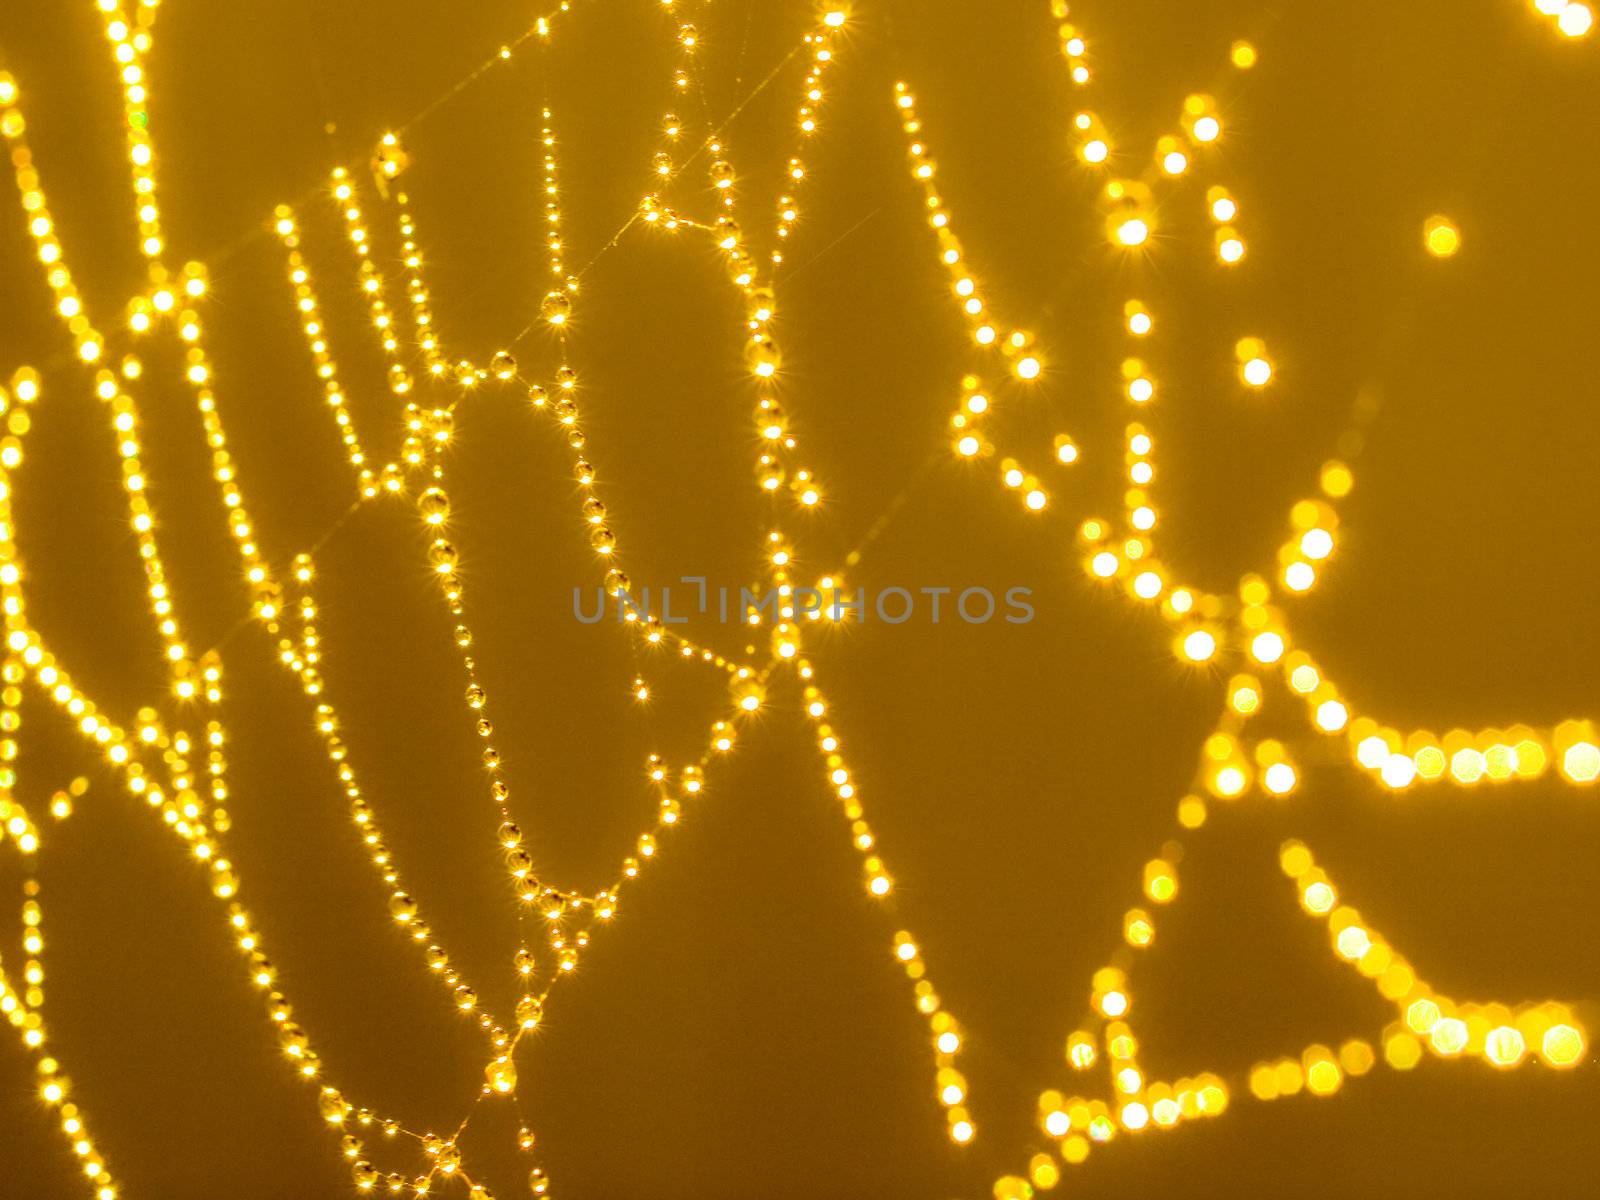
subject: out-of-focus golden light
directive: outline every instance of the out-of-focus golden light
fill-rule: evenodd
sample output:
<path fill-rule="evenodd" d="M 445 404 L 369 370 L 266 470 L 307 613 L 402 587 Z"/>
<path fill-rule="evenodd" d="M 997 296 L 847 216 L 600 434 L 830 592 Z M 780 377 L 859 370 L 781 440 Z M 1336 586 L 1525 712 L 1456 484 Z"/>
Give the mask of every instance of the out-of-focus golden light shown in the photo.
<path fill-rule="evenodd" d="M 1586 3 L 1574 2 L 1566 5 L 1561 11 L 1557 19 L 1557 26 L 1562 34 L 1570 38 L 1581 38 L 1588 34 L 1594 24 L 1594 15 L 1592 10 Z"/>
<path fill-rule="evenodd" d="M 1440 214 L 1426 220 L 1424 227 L 1424 242 L 1429 253 L 1435 257 L 1446 258 L 1455 255 L 1460 247 L 1460 232 L 1450 219 Z"/>

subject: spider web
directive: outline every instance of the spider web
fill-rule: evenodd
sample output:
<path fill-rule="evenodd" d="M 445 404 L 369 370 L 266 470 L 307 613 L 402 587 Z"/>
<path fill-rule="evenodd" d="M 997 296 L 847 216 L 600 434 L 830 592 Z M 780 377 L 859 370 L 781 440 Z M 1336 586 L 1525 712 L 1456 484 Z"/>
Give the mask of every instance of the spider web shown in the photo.
<path fill-rule="evenodd" d="M 357 1189 L 401 1194 L 454 1185 L 487 1196 L 458 1144 L 481 1104 L 516 1100 L 518 1053 L 549 998 L 610 920 L 781 680 L 798 685 L 826 778 L 931 1044 L 931 1068 L 951 1139 L 964 1147 L 977 1135 L 959 1062 L 965 1030 L 937 993 L 915 936 L 894 918 L 894 881 L 852 773 L 816 666 L 804 651 L 809 627 L 841 616 L 798 606 L 797 588 L 836 593 L 905 499 L 904 491 L 845 561 L 813 582 L 796 572 L 794 514 L 822 503 L 825 490 L 778 395 L 783 363 L 774 320 L 790 270 L 785 253 L 807 203 L 806 147 L 818 128 L 830 73 L 849 68 L 848 14 L 824 5 L 804 39 L 723 116 L 712 117 L 696 57 L 700 33 L 669 11 L 662 26 L 678 43 L 677 118 L 665 121 L 640 206 L 574 270 L 568 270 L 555 112 L 542 111 L 549 293 L 489 362 L 460 359 L 434 325 L 425 245 L 407 190 L 427 188 L 426 164 L 411 165 L 405 133 L 486 74 L 542 52 L 580 14 L 563 2 L 375 145 L 370 161 L 336 167 L 326 184 L 274 212 L 263 235 L 277 238 L 310 361 L 350 467 L 355 496 L 345 516 L 286 566 L 262 552 L 223 422 L 226 390 L 205 350 L 206 266 L 169 264 L 158 211 L 145 67 L 158 5 L 99 4 L 120 73 L 132 187 L 151 286 L 129 304 L 127 332 L 101 333 L 81 303 L 34 164 L 17 81 L 0 75 L 0 128 L 10 145 L 25 217 L 61 318 L 110 418 L 155 626 L 170 670 L 172 698 L 120 721 L 78 684 L 29 617 L 11 510 L 13 478 L 23 463 L 30 405 L 47 402 L 65 362 L 18 369 L 3 393 L 10 431 L 0 452 L 0 589 L 6 611 L 6 729 L 15 735 L 22 686 L 36 686 L 200 863 L 286 1055 L 343 1145 Z M 757 447 L 756 484 L 773 502 L 746 631 L 765 640 L 762 652 L 731 656 L 691 640 L 639 609 L 622 625 L 638 668 L 631 689 L 644 700 L 660 649 L 727 682 L 726 703 L 703 717 L 704 747 L 646 765 L 658 810 L 603 887 L 578 890 L 540 871 L 516 821 L 478 668 L 468 588 L 451 538 L 452 436 L 465 399 L 479 393 L 521 397 L 567 446 L 599 584 L 621 605 L 633 588 L 603 498 L 603 451 L 583 433 L 583 391 L 568 358 L 571 314 L 582 312 L 590 268 L 639 236 L 700 238 L 716 248 L 740 303 Z M 1133 606 L 1182 663 L 1232 663 L 1172 835 L 1146 864 L 1121 946 L 1091 981 L 1084 1017 L 1065 1034 L 1067 1064 L 1104 1084 L 1041 1091 L 1038 1127 L 1052 1145 L 994 1184 L 999 1200 L 1028 1196 L 1105 1144 L 1219 1116 L 1237 1099 L 1332 1093 L 1380 1064 L 1407 1070 L 1423 1056 L 1480 1059 L 1496 1067 L 1571 1067 L 1587 1056 L 1587 1035 L 1567 1003 L 1469 1002 L 1446 996 L 1354 909 L 1302 841 L 1279 850 L 1289 896 L 1326 929 L 1331 952 L 1372 984 L 1394 1015 L 1383 1029 L 1259 1062 L 1238 1078 L 1211 1071 L 1155 1080 L 1141 1067 L 1131 976 L 1178 893 L 1183 848 L 1218 804 L 1295 791 L 1306 763 L 1341 762 L 1395 791 L 1551 777 L 1584 786 L 1600 778 L 1600 749 L 1590 720 L 1432 735 L 1367 716 L 1292 633 L 1295 601 L 1336 565 L 1340 503 L 1354 479 L 1349 463 L 1329 458 L 1312 495 L 1293 506 L 1277 558 L 1222 595 L 1188 583 L 1162 556 L 1155 420 L 1131 411 L 1123 443 L 1126 482 L 1113 516 L 1086 515 L 1079 531 L 1083 569 L 1107 594 Z M 175 338 L 253 606 L 236 628 L 260 625 L 300 689 L 398 932 L 483 1039 L 484 1081 L 453 1128 L 421 1131 L 346 1095 L 317 1054 L 251 919 L 230 857 L 222 644 L 194 652 L 164 566 L 139 440 L 143 365 L 130 349 L 143 337 Z M 378 504 L 416 509 L 424 553 L 456 632 L 467 720 L 480 738 L 496 848 L 517 903 L 518 943 L 506 957 L 521 998 L 510 1012 L 492 1012 L 426 920 L 368 800 L 323 678 L 316 592 L 317 551 L 356 514 Z M 1025 443 L 999 419 L 1050 366 L 1048 348 L 998 316 L 974 280 L 911 87 L 897 83 L 892 97 L 938 259 L 971 342 L 949 434 L 954 454 L 993 466 L 998 485 L 1018 498 L 1019 520 L 1056 503 L 1054 476 L 1095 452 L 1062 430 L 1047 444 Z M 1216 113 L 1207 94 L 1194 95 L 1140 177 L 1108 180 L 1100 194 L 1109 241 L 1140 254 L 1174 178 L 1191 173 L 1205 184 L 1214 255 L 1225 270 L 1247 262 L 1248 221 L 1208 152 Z M 30 869 L 23 912 L 26 961 L 19 977 L 0 972 L 0 1007 L 17 1030 L 96 1195 L 118 1194 L 44 1029 L 40 884 Z M 402 445 L 392 462 L 372 457 L 377 437 L 351 411 L 318 282 L 352 268 L 386 371 Z M 783 193 L 749 203 L 722 134 L 748 103 L 804 67 Z M 1133 411 L 1159 396 L 1159 313 L 1119 299 L 1127 343 L 1120 384 Z M 43 817 L 8 794 L 0 820 L 25 862 L 49 841 Z M 1065 70 L 1084 89 L 1094 80 L 1087 36 L 1053 5 Z M 1236 347 L 1243 386 L 1274 386 L 1271 347 L 1249 338 Z M 333 222 L 352 254 L 345 264 L 313 259 L 302 234 L 317 222 Z M 387 278 L 371 248 L 376 220 L 393 226 L 404 249 L 404 278 Z M 1104 157 L 1106 123 L 1088 111 L 1074 125 L 1078 154 L 1093 167 Z M 1257 736 L 1253 722 L 1270 704 L 1302 715 L 1295 736 Z M 78 779 L 51 798 L 51 816 L 64 820 L 87 785 Z M 533 1194 L 550 1186 L 519 1116 Z M 703 171 L 715 199 L 676 198 Z"/>

